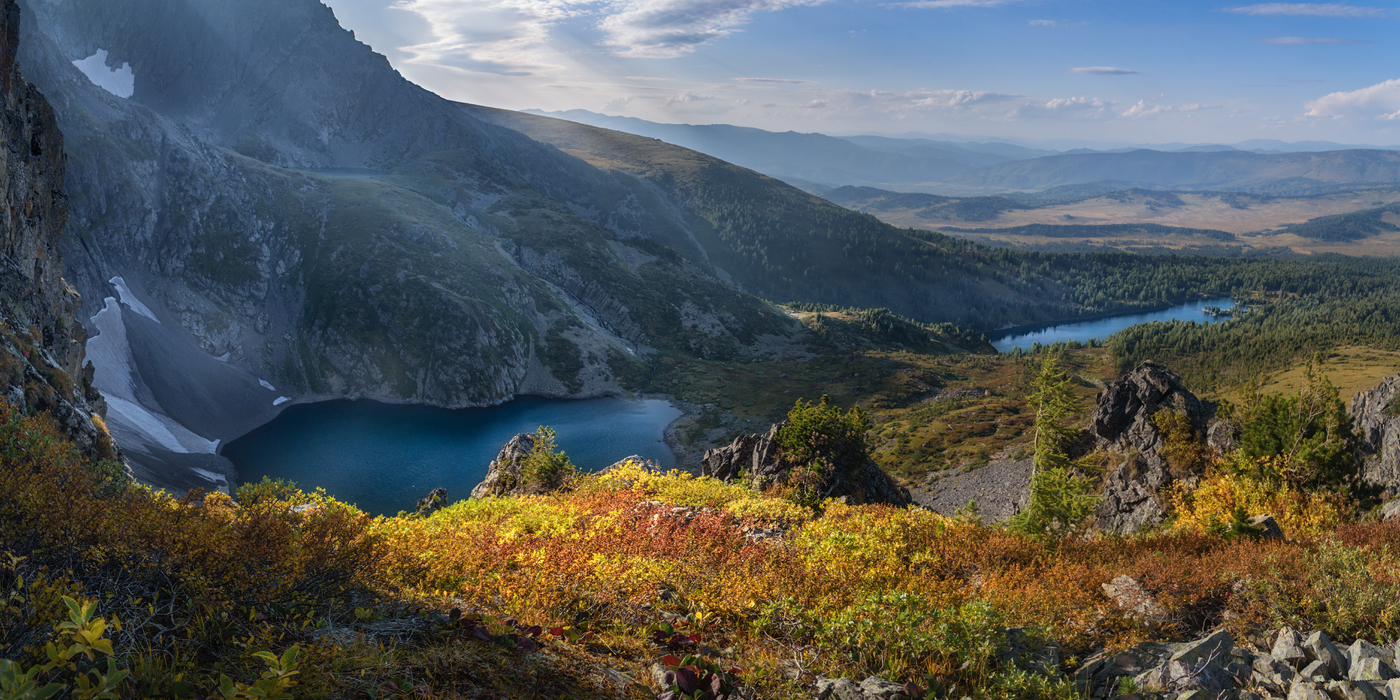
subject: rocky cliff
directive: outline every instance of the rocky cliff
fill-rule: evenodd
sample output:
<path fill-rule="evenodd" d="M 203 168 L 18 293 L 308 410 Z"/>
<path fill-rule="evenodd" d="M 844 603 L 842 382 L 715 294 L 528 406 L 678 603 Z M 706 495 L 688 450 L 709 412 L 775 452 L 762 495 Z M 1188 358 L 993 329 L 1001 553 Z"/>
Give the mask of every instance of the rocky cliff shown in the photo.
<path fill-rule="evenodd" d="M 806 479 L 809 465 L 794 463 L 790 456 L 785 457 L 778 443 L 778 434 L 787 423 L 773 424 L 766 434 L 740 435 L 729 445 L 705 451 L 701 465 L 702 475 L 713 477 L 727 483 L 742 482 L 760 493 L 776 486 L 798 486 L 799 473 Z M 877 464 L 867 458 L 853 463 L 834 462 L 820 472 L 817 483 L 805 483 L 818 498 L 839 498 L 850 504 L 885 504 L 904 506 L 912 503 L 909 491 L 893 482 Z"/>
<path fill-rule="evenodd" d="M 1394 492 L 1400 488 L 1400 374 L 1384 379 L 1378 386 L 1366 391 L 1358 392 L 1352 399 L 1350 409 L 1362 459 L 1362 477 L 1366 482 L 1380 486 Z"/>
<path fill-rule="evenodd" d="M 624 392 L 619 375 L 636 374 L 655 347 L 720 356 L 766 335 L 792 333 L 792 321 L 654 241 L 684 238 L 684 219 L 632 176 L 604 172 L 508 129 L 484 123 L 402 78 L 386 61 L 339 26 L 329 8 L 314 0 L 223 2 L 208 0 L 32 0 L 24 29 L 23 58 L 54 103 L 58 124 L 69 136 L 70 229 L 62 243 L 69 278 L 86 299 L 95 384 L 112 404 L 112 428 L 144 481 L 165 487 L 227 488 L 234 476 L 218 445 L 267 420 L 288 402 L 348 396 L 456 407 L 497 404 L 521 393 L 587 397 Z M 691 317 L 724 319 L 721 325 L 686 323 Z"/>
<path fill-rule="evenodd" d="M 1160 523 L 1166 515 L 1161 502 L 1161 491 L 1177 481 L 1198 476 L 1191 469 L 1172 464 L 1168 457 L 1167 435 L 1152 419 L 1158 412 L 1169 411 L 1185 416 L 1193 433 L 1204 436 L 1214 412 L 1214 405 L 1200 400 L 1183 386 L 1178 375 L 1152 361 L 1146 361 L 1099 393 L 1089 430 L 1098 448 L 1123 453 L 1125 460 L 1107 476 L 1096 514 L 1097 528 L 1110 532 L 1128 533 Z"/>
<path fill-rule="evenodd" d="M 29 413 L 44 411 L 53 414 L 63 430 L 92 460 L 119 457 L 102 423 L 103 402 L 83 370 L 85 331 L 74 315 L 82 300 L 63 278 L 60 248 L 69 203 L 63 188 L 65 167 L 64 140 L 54 113 L 42 93 L 22 77 L 17 56 L 20 38 L 20 7 L 12 0 L 6 1 L 0 11 L 0 85 L 3 89 L 3 110 L 0 114 L 0 166 L 0 290 L 5 302 L 0 307 L 0 380 L 5 400 Z"/>

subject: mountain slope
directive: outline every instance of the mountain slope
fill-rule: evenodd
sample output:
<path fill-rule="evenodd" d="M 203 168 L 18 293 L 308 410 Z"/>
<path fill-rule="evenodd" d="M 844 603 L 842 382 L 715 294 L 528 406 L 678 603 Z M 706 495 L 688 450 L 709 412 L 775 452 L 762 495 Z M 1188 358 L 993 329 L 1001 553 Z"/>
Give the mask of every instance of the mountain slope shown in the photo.
<path fill-rule="evenodd" d="M 602 168 L 632 174 L 659 190 L 688 214 L 696 242 L 706 257 L 745 290 L 771 299 L 886 308 L 923 322 L 953 322 L 980 329 L 1075 313 L 1051 279 L 1036 279 L 1014 291 L 999 280 L 1001 273 L 1022 278 L 1019 270 L 981 250 L 949 237 L 892 228 L 870 215 L 856 213 L 762 175 L 699 153 L 650 138 L 541 116 L 464 104 L 462 108 L 474 116 L 512 128 Z"/>
<path fill-rule="evenodd" d="M 665 124 L 627 117 L 614 117 L 579 109 L 540 115 L 657 139 L 706 154 L 784 180 L 798 179 L 833 185 L 881 185 L 921 183 L 946 179 L 979 167 L 1044 154 L 1007 145 L 1010 155 L 998 153 L 996 148 L 979 151 L 926 140 L 890 139 L 875 137 L 839 138 L 816 133 L 778 132 L 721 124 L 707 125 Z"/>
<path fill-rule="evenodd" d="M 1142 149 L 1124 153 L 1093 153 L 1057 155 L 984 167 L 950 178 L 949 182 L 967 186 L 1028 190 L 1040 190 L 1058 186 L 1113 181 L 1163 188 L 1237 190 L 1267 193 L 1322 191 L 1342 185 L 1371 184 L 1392 184 L 1400 182 L 1400 151 L 1363 150 L 1278 154 L 1263 154 L 1240 151 L 1201 152 L 1164 152 Z"/>
<path fill-rule="evenodd" d="M 22 52 L 69 138 L 70 230 L 63 243 L 69 277 L 87 300 L 97 387 L 115 400 L 111 426 L 144 480 L 163 486 L 226 488 L 233 476 L 217 445 L 271 418 L 287 401 L 346 396 L 458 406 L 494 404 L 520 393 L 581 396 L 623 392 L 619 378 L 654 347 L 713 356 L 796 326 L 762 302 L 734 290 L 637 231 L 666 240 L 684 240 L 685 223 L 631 176 L 605 172 L 511 131 L 484 123 L 406 81 L 338 25 L 327 8 L 312 0 L 219 3 L 202 0 L 34 2 L 26 14 Z M 134 92 L 125 99 L 98 87 L 71 64 L 100 49 L 135 72 Z M 380 176 L 367 179 L 319 176 L 300 167 L 376 168 Z"/>

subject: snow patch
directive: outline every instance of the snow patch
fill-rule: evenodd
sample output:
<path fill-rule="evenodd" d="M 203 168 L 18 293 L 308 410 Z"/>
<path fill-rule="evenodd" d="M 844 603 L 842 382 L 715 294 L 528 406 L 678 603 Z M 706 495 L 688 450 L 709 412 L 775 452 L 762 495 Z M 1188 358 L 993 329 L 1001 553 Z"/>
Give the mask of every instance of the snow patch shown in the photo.
<path fill-rule="evenodd" d="M 86 354 L 95 366 L 94 385 L 103 393 L 109 408 L 108 419 L 128 427 L 156 445 L 173 452 L 214 454 L 218 442 L 205 439 L 167 417 L 153 412 L 141 405 L 136 397 L 135 371 L 132 353 L 127 339 L 121 304 L 116 298 L 108 297 L 104 299 L 104 306 L 91 320 L 98 330 L 98 335 L 90 337 L 86 345 Z M 114 281 L 128 295 L 125 285 Z"/>
<path fill-rule="evenodd" d="M 218 483 L 226 483 L 226 478 L 222 475 L 203 469 L 192 466 L 191 470 L 202 477 L 211 482 Z"/>
<path fill-rule="evenodd" d="M 121 302 L 131 308 L 131 310 L 156 322 L 160 323 L 152 311 L 137 298 L 127 285 L 122 277 L 115 276 L 108 281 L 117 288 Z"/>
<path fill-rule="evenodd" d="M 264 388 L 270 391 L 275 391 L 275 387 L 265 380 L 259 378 L 259 384 Z"/>
<path fill-rule="evenodd" d="M 79 69 L 92 83 L 114 95 L 125 99 L 131 97 L 134 93 L 134 72 L 129 63 L 123 62 L 122 66 L 114 69 L 107 66 L 108 51 L 99 49 L 93 55 L 84 59 L 72 61 L 73 65 Z"/>
<path fill-rule="evenodd" d="M 231 352 L 226 352 L 221 355 L 214 357 L 215 360 L 223 363 L 227 363 L 230 358 Z"/>
<path fill-rule="evenodd" d="M 280 405 L 291 400 L 289 397 L 280 396 L 272 402 L 274 406 Z"/>

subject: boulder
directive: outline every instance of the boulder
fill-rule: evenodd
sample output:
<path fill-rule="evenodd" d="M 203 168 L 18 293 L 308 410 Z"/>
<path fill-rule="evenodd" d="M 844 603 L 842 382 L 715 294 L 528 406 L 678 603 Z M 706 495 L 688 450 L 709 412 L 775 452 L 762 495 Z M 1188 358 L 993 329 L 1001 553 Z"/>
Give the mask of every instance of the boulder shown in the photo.
<path fill-rule="evenodd" d="M 1400 499 L 1396 499 L 1388 502 L 1383 505 L 1380 510 L 1380 514 L 1381 520 L 1387 522 L 1400 516 Z"/>
<path fill-rule="evenodd" d="M 1216 453 L 1222 455 L 1233 451 L 1239 447 L 1239 428 L 1231 422 L 1219 419 L 1210 421 L 1207 431 L 1207 445 Z"/>
<path fill-rule="evenodd" d="M 525 460 L 533 449 L 535 437 L 532 433 L 521 433 L 511 438 L 499 452 L 497 458 L 489 464 L 487 473 L 482 482 L 472 489 L 471 498 L 478 499 L 490 496 L 518 495 L 523 488 L 521 470 Z"/>
<path fill-rule="evenodd" d="M 1308 653 L 1310 658 L 1323 664 L 1327 669 L 1330 679 L 1344 679 L 1348 677 L 1349 664 L 1347 658 L 1331 641 L 1325 632 L 1319 630 L 1312 633 L 1305 639 L 1302 646 Z"/>
<path fill-rule="evenodd" d="M 1321 684 L 1315 682 L 1304 680 L 1293 683 L 1286 700 L 1332 700 Z"/>
<path fill-rule="evenodd" d="M 1370 390 L 1359 392 L 1352 398 L 1350 408 L 1362 463 L 1362 477 L 1366 482 L 1393 490 L 1400 489 L 1400 400 L 1400 373 L 1387 378 Z"/>
<path fill-rule="evenodd" d="M 1280 526 L 1272 515 L 1268 514 L 1263 514 L 1252 517 L 1248 521 L 1249 525 L 1257 529 L 1262 529 L 1262 531 L 1258 536 L 1260 539 L 1281 541 L 1285 539 L 1284 534 Z"/>
<path fill-rule="evenodd" d="M 1310 659 L 1306 651 L 1303 647 L 1303 637 L 1294 629 L 1287 627 L 1280 629 L 1270 654 L 1274 660 L 1284 663 L 1296 670 L 1306 666 Z"/>
<path fill-rule="evenodd" d="M 1161 490 L 1183 477 L 1189 478 L 1195 475 L 1174 474 L 1165 455 L 1165 438 L 1152 423 L 1151 417 L 1161 411 L 1173 411 L 1184 414 L 1197 432 L 1205 432 L 1216 405 L 1201 400 L 1184 388 L 1178 375 L 1152 361 L 1145 361 L 1134 370 L 1111 384 L 1098 395 L 1096 407 L 1091 419 L 1089 431 L 1098 448 L 1125 453 L 1129 458 L 1107 477 L 1100 502 L 1096 510 L 1096 522 L 1100 530 L 1116 533 L 1129 533 L 1159 524 L 1166 516 L 1157 496 Z"/>
<path fill-rule="evenodd" d="M 1108 583 L 1102 584 L 1105 595 L 1130 617 L 1150 626 L 1160 626 L 1168 621 L 1168 612 L 1157 601 L 1153 595 L 1141 587 L 1138 581 L 1127 575 L 1119 575 Z"/>
<path fill-rule="evenodd" d="M 781 458 L 777 437 L 786 421 L 772 425 L 766 434 L 741 435 L 728 445 L 707 450 L 701 459 L 701 473 L 728 483 L 740 481 L 759 492 L 786 482 L 793 470 L 802 465 L 794 465 Z M 904 506 L 911 502 L 909 491 L 893 482 L 878 465 L 868 459 L 858 464 L 833 466 L 819 490 L 822 498 L 840 498 L 853 505 L 879 503 Z"/>
<path fill-rule="evenodd" d="M 422 517 L 427 517 L 438 510 L 446 506 L 448 493 L 445 488 L 435 488 L 426 496 L 417 502 L 416 514 Z"/>
<path fill-rule="evenodd" d="M 1329 697 L 1335 700 L 1388 700 L 1385 694 L 1367 682 L 1356 682 L 1345 680 L 1341 681 L 1333 681 L 1325 684 L 1324 688 Z"/>

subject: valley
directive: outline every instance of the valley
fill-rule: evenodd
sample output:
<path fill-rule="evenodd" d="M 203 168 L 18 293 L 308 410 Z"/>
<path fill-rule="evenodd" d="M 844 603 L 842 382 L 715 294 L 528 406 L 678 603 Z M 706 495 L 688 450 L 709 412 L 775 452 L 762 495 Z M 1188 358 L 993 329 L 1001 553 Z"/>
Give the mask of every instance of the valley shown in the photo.
<path fill-rule="evenodd" d="M 155 698 L 499 698 L 669 700 L 1340 700 L 1400 697 L 1400 224 L 1400 149 L 1342 142 L 1390 143 L 1392 115 L 1343 116 L 1400 83 L 1330 94 L 1301 79 L 1309 141 L 1268 140 L 1275 119 L 1226 144 L 1194 138 L 1222 105 L 1126 98 L 1167 69 L 1052 62 L 1040 49 L 1093 26 L 1042 19 L 1023 3 L 931 3 L 858 9 L 928 31 L 910 45 L 972 53 L 977 47 L 928 41 L 944 23 L 983 43 L 981 16 L 1006 39 L 1035 35 L 1038 86 L 1125 90 L 1109 100 L 959 90 L 828 90 L 823 62 L 881 57 L 853 27 L 797 77 L 760 77 L 740 46 L 770 12 L 794 35 L 850 9 L 834 3 L 756 8 L 392 4 L 386 26 L 345 25 L 368 8 L 339 0 L 0 0 L 0 693 L 0 700 Z M 546 113 L 477 104 L 571 95 L 583 104 L 626 86 L 611 104 L 639 114 L 746 114 L 803 125 L 882 116 L 900 135 L 665 123 L 572 109 Z M 1252 39 L 1256 51 L 1366 50 L 1368 40 Z M 1224 27 L 1299 11 L 1277 3 L 1194 15 Z M 665 65 L 713 72 L 720 63 L 729 77 L 674 92 Z M 1038 140 L 933 134 L 945 122 L 1049 136 Z M 1311 5 L 1303 13 L 1370 13 L 1374 8 Z M 570 82 L 621 67 L 608 81 Z"/>

